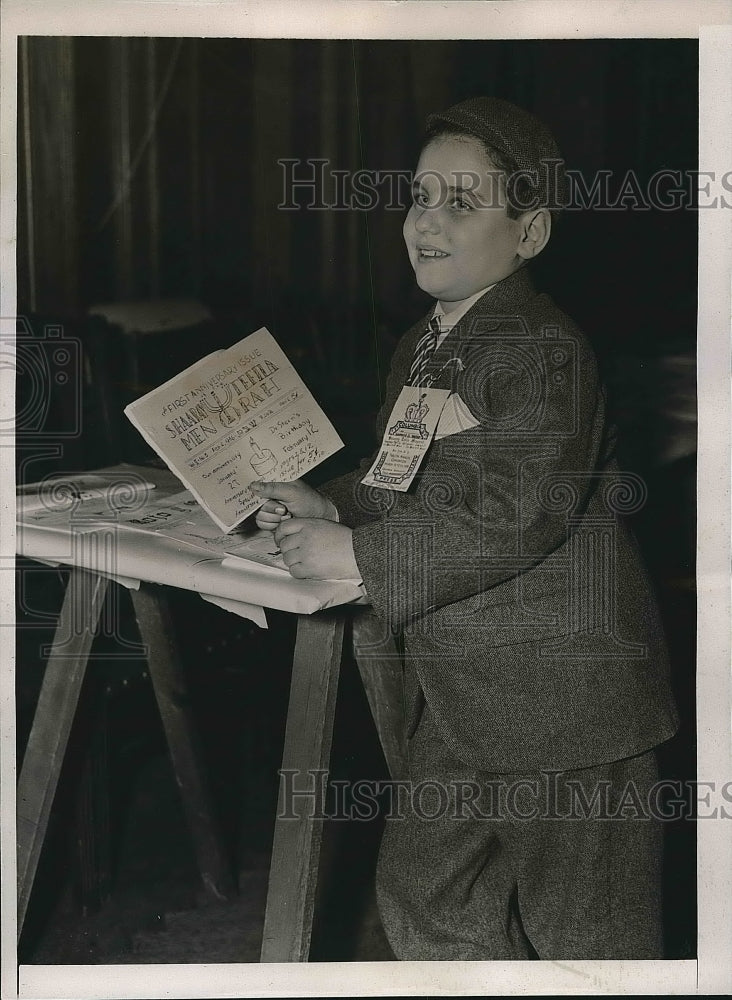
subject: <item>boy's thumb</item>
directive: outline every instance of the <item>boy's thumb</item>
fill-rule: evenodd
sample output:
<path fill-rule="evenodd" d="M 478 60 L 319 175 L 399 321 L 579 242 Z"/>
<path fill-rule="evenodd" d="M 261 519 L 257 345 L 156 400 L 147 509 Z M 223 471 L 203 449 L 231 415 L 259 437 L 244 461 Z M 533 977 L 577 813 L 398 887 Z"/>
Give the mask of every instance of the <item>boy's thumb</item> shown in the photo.
<path fill-rule="evenodd" d="M 280 499 L 284 493 L 288 493 L 288 488 L 290 484 L 281 482 L 259 481 L 255 481 L 250 484 L 250 489 L 258 495 L 273 499 Z"/>

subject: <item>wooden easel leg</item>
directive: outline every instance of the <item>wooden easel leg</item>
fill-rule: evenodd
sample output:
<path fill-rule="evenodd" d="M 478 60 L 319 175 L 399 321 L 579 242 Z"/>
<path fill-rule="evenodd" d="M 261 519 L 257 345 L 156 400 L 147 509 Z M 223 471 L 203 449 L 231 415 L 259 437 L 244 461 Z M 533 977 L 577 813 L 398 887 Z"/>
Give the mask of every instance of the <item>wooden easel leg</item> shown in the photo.
<path fill-rule="evenodd" d="M 218 900 L 231 898 L 235 893 L 231 869 L 227 861 L 218 824 L 216 820 L 196 727 L 190 707 L 190 698 L 176 645 L 167 601 L 161 589 L 149 584 L 141 584 L 138 591 L 130 591 L 141 639 L 146 651 L 151 679 L 162 721 L 177 783 L 180 790 L 196 853 L 200 873 L 207 894 Z"/>
<path fill-rule="evenodd" d="M 321 844 L 326 774 L 329 762 L 338 682 L 343 644 L 344 616 L 343 609 L 299 617 L 284 745 L 279 804 L 274 836 L 261 956 L 263 962 L 308 961 Z M 308 790 L 315 794 L 296 794 Z"/>
<path fill-rule="evenodd" d="M 18 887 L 18 937 L 22 928 L 77 705 L 93 640 L 110 581 L 100 576 L 77 568 L 71 570 L 24 757 L 17 788 Z"/>
<path fill-rule="evenodd" d="M 72 850 L 75 886 L 83 916 L 96 911 L 111 894 L 110 823 L 110 764 L 108 744 L 109 721 L 108 700 L 104 693 L 92 687 L 92 691 L 86 690 L 82 696 L 91 694 L 85 710 L 81 709 L 82 714 L 91 716 L 82 738 L 85 742 L 77 791 L 74 802 L 74 841 Z"/>
<path fill-rule="evenodd" d="M 405 743 L 405 725 L 401 658 L 393 638 L 384 636 L 384 626 L 370 610 L 356 612 L 353 622 L 353 650 L 390 774 L 393 780 L 402 780 L 408 777 L 407 757 Z"/>

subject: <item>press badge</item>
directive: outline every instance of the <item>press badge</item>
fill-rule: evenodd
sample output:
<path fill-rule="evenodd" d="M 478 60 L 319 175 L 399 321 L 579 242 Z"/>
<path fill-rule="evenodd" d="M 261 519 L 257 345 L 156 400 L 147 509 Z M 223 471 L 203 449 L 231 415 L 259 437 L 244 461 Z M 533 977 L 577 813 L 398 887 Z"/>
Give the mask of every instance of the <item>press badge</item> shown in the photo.
<path fill-rule="evenodd" d="M 402 491 L 407 491 L 433 439 L 441 413 L 450 394 L 450 390 L 411 386 L 404 386 L 393 408 L 376 461 L 361 482 L 365 485 Z"/>

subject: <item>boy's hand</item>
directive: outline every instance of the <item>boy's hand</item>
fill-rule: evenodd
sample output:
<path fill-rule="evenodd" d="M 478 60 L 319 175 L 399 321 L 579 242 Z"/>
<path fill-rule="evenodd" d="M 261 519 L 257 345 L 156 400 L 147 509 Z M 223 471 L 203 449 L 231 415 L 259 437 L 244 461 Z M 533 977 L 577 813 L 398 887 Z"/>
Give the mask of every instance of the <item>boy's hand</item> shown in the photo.
<path fill-rule="evenodd" d="M 299 579 L 360 579 L 361 575 L 354 556 L 352 542 L 352 530 L 339 523 L 322 519 L 305 519 L 296 517 L 284 521 L 276 528 L 274 537 L 281 550 L 283 558 L 292 576 Z"/>
<path fill-rule="evenodd" d="M 274 530 L 282 521 L 290 516 L 305 518 L 319 518 L 337 521 L 337 512 L 335 506 L 329 500 L 314 489 L 301 481 L 287 482 L 268 482 L 258 481 L 251 484 L 250 488 L 255 495 L 271 498 L 257 511 L 255 519 L 258 528 L 266 530 Z"/>

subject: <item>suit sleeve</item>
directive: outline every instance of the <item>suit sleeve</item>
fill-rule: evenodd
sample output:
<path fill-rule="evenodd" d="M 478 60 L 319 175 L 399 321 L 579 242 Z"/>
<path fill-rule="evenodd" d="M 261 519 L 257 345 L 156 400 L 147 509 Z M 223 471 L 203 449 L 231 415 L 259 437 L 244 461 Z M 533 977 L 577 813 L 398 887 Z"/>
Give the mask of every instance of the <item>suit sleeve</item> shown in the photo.
<path fill-rule="evenodd" d="M 588 504 L 603 446 L 604 401 L 598 382 L 595 358 L 581 338 L 564 368 L 547 366 L 545 349 L 537 343 L 511 352 L 499 340 L 474 352 L 455 388 L 480 424 L 432 443 L 419 474 L 407 493 L 363 487 L 359 481 L 369 464 L 339 483 L 331 497 L 342 512 L 341 519 L 352 526 L 354 554 L 375 612 L 396 632 L 433 610 L 490 589 L 540 562 L 567 541 L 570 515 L 576 519 Z M 403 382 L 405 357 L 396 355 L 386 399 L 379 421 L 380 434 Z"/>

